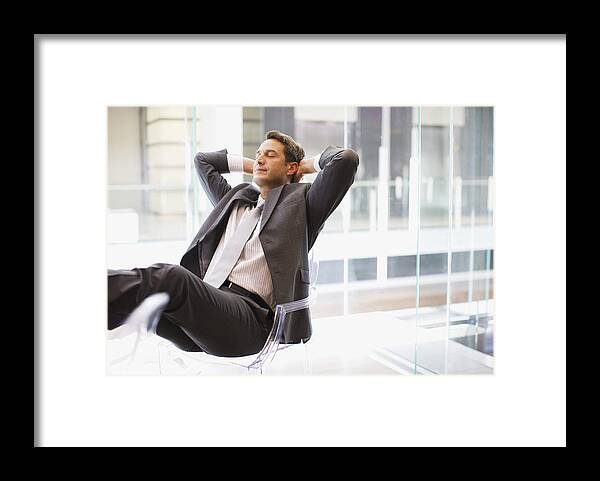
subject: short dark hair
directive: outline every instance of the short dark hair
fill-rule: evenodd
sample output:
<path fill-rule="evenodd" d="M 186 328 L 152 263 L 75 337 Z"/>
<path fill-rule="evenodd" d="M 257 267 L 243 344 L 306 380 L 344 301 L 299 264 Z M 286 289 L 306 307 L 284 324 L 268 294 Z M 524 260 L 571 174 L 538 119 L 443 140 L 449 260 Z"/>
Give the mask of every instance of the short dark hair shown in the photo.
<path fill-rule="evenodd" d="M 303 149 L 292 137 L 277 130 L 272 130 L 267 132 L 265 136 L 265 140 L 270 139 L 274 139 L 280 142 L 284 145 L 284 154 L 286 162 L 299 162 L 304 159 L 305 153 Z"/>

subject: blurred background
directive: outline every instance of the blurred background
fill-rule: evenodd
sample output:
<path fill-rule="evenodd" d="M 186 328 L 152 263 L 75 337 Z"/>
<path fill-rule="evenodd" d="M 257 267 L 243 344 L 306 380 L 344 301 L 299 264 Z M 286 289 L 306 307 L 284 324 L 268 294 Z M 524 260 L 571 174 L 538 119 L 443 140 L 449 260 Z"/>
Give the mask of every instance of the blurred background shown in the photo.
<path fill-rule="evenodd" d="M 291 106 L 287 107 L 233 106 L 109 107 L 108 111 L 108 159 L 107 268 L 145 267 L 156 262 L 177 263 L 212 208 L 193 171 L 194 153 L 227 148 L 229 153 L 252 158 L 268 130 L 277 129 L 294 137 L 303 147 L 308 158 L 318 154 L 329 144 L 356 149 L 361 160 L 353 186 L 327 222 L 313 249 L 319 262 L 317 299 L 312 312 L 317 373 L 376 374 L 492 374 L 494 355 L 494 282 L 493 270 L 494 234 L 493 107 L 380 106 Z M 230 185 L 252 181 L 251 174 L 235 173 L 225 175 Z M 306 175 L 301 182 L 312 182 L 317 174 Z"/>

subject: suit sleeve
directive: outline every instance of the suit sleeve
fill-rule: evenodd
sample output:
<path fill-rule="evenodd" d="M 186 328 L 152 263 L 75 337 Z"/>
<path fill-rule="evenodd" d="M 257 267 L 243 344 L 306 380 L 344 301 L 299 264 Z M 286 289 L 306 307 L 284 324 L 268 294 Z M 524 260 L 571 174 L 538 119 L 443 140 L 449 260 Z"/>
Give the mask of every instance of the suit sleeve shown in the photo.
<path fill-rule="evenodd" d="M 354 181 L 355 176 L 359 163 L 359 158 L 357 153 L 351 149 L 343 149 L 338 147 L 328 146 L 320 156 L 318 164 L 321 169 L 307 193 L 307 213 L 309 242 L 311 247 L 327 219 L 333 212 L 342 200 Z"/>
<path fill-rule="evenodd" d="M 194 159 L 194 164 L 200 183 L 209 199 L 214 207 L 231 188 L 229 184 L 221 174 L 230 173 L 227 157 L 227 149 L 211 152 L 201 152 L 197 153 Z"/>

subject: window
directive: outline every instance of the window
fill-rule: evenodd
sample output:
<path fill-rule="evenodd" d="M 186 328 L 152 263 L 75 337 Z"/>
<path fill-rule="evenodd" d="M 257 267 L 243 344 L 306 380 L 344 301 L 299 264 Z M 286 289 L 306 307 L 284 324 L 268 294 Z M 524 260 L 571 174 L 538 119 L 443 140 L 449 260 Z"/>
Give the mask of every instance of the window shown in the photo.
<path fill-rule="evenodd" d="M 109 243 L 146 242 L 150 241 L 183 240 L 186 235 L 185 167 L 186 156 L 185 136 L 186 108 L 157 107 L 151 108 L 111 107 L 108 111 L 108 225 Z"/>

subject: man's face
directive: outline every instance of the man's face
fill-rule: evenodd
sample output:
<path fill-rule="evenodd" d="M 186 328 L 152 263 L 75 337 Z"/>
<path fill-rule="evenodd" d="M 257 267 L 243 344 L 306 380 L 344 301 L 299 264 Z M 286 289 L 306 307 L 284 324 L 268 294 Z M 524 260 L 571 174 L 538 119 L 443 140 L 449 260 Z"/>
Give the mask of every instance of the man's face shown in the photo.
<path fill-rule="evenodd" d="M 274 188 L 288 183 L 288 175 L 294 174 L 298 168 L 298 162 L 285 163 L 284 146 L 281 142 L 274 139 L 267 139 L 261 144 L 256 153 L 253 169 L 253 181 L 260 187 L 264 186 Z"/>

